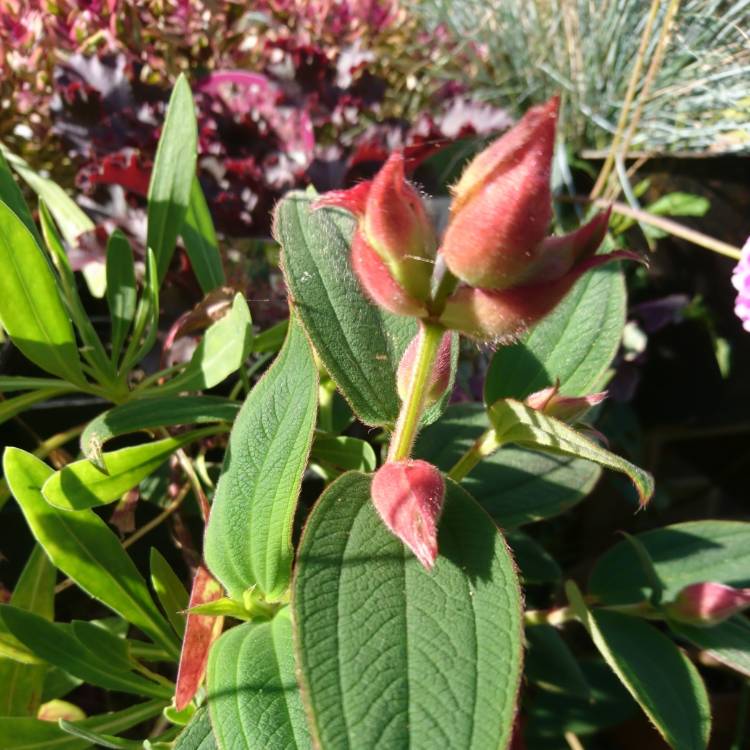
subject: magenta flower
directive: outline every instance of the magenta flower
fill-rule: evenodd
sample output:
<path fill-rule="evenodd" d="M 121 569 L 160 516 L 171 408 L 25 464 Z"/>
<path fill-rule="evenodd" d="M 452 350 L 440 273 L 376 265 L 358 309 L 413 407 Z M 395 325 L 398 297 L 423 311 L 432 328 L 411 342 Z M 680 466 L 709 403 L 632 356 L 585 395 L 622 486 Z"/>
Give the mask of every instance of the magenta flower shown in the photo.
<path fill-rule="evenodd" d="M 743 328 L 750 333 L 750 236 L 742 249 L 741 257 L 734 269 L 731 280 L 733 285 L 737 291 L 737 295 L 734 309 L 737 316 L 742 322 Z"/>

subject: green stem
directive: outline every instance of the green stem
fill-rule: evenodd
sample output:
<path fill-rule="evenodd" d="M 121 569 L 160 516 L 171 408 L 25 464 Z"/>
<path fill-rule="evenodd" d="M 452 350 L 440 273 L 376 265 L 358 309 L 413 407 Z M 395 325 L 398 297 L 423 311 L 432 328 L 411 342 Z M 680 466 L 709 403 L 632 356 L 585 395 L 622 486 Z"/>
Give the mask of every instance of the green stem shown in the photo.
<path fill-rule="evenodd" d="M 444 333 L 444 328 L 438 324 L 423 322 L 419 345 L 416 355 L 413 373 L 407 397 L 402 406 L 390 446 L 388 457 L 388 461 L 396 461 L 408 458 L 412 450 L 425 404 L 426 395 L 434 362 Z"/>
<path fill-rule="evenodd" d="M 492 454 L 496 450 L 503 446 L 497 439 L 496 433 L 494 429 L 490 428 L 482 434 L 449 471 L 448 476 L 456 482 L 463 480 L 478 464 L 482 459 Z"/>

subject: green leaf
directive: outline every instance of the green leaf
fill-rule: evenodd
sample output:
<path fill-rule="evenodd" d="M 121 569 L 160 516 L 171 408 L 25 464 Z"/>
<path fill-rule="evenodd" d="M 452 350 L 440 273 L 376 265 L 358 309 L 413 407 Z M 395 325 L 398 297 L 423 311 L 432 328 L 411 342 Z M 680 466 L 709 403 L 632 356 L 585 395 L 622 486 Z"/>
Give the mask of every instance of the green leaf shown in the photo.
<path fill-rule="evenodd" d="M 589 273 L 579 280 L 560 305 L 517 344 L 499 347 L 492 360 L 485 381 L 485 402 L 490 405 L 501 398 L 523 399 L 530 394 L 553 384 L 559 378 L 562 393 L 566 395 L 583 395 L 602 389 L 606 373 L 618 349 L 625 323 L 626 295 L 623 274 L 617 267 L 608 266 Z"/>
<path fill-rule="evenodd" d="M 283 267 L 294 305 L 317 353 L 328 372 L 362 421 L 370 425 L 392 425 L 396 421 L 400 407 L 395 374 L 403 351 L 416 333 L 416 325 L 413 319 L 392 315 L 372 304 L 365 298 L 349 263 L 350 243 L 356 220 L 348 213 L 335 209 L 309 209 L 313 198 L 308 194 L 292 193 L 286 196 L 276 209 L 275 233 L 283 249 Z"/>
<path fill-rule="evenodd" d="M 560 581 L 562 572 L 557 562 L 540 544 L 523 532 L 515 530 L 506 534 L 507 540 L 513 552 L 514 557 L 519 568 L 524 583 L 547 583 Z"/>
<path fill-rule="evenodd" d="M 592 490 L 600 475 L 600 469 L 593 463 L 579 459 L 531 452 L 521 448 L 505 447 L 481 461 L 461 483 L 497 522 L 504 530 L 558 515 L 577 504 Z M 418 438 L 416 454 L 447 472 L 489 427 L 486 411 L 481 404 L 460 404 L 449 407 L 440 421 L 424 430 Z"/>
<path fill-rule="evenodd" d="M 255 353 L 276 352 L 281 348 L 287 334 L 288 326 L 288 319 L 279 322 L 259 333 L 254 336 L 252 351 Z"/>
<path fill-rule="evenodd" d="M 120 230 L 116 230 L 109 238 L 107 246 L 106 274 L 107 278 L 107 300 L 111 323 L 112 362 L 118 362 L 125 338 L 134 320 L 137 300 L 137 286 L 132 249 L 126 237 Z"/>
<path fill-rule="evenodd" d="M 97 653 L 86 646 L 59 624 L 49 622 L 41 617 L 9 605 L 0 605 L 0 619 L 10 632 L 38 656 L 53 665 L 91 684 L 107 689 L 169 700 L 173 691 L 167 686 L 157 684 L 137 675 L 121 670 L 115 653 Z"/>
<path fill-rule="evenodd" d="M 41 249 L 42 246 L 42 239 L 23 195 L 11 172 L 6 160 L 0 148 L 0 198 L 15 214 L 23 223 L 32 235 Z"/>
<path fill-rule="evenodd" d="M 317 373 L 306 338 L 299 323 L 294 321 L 290 326 L 286 342 L 274 363 L 249 394 L 234 424 L 206 532 L 204 555 L 209 568 L 234 598 L 240 599 L 245 590 L 256 584 L 269 598 L 277 597 L 286 589 L 290 579 L 293 554 L 291 535 L 294 512 L 311 445 L 317 406 Z"/>
<path fill-rule="evenodd" d="M 710 208 L 710 201 L 702 196 L 685 192 L 675 191 L 662 196 L 647 206 L 646 209 L 649 213 L 660 215 L 677 216 L 704 216 Z"/>
<path fill-rule="evenodd" d="M 60 395 L 77 390 L 75 386 L 63 383 L 61 387 L 57 387 L 43 388 L 18 395 L 12 398 L 0 400 L 0 424 L 8 420 L 21 413 L 36 403 L 50 400 Z"/>
<path fill-rule="evenodd" d="M 133 400 L 102 413 L 88 423 L 80 439 L 81 452 L 90 460 L 99 462 L 102 448 L 110 439 L 126 434 L 169 426 L 221 422 L 233 422 L 240 408 L 238 403 L 221 397 L 211 396 L 165 396 L 155 400 Z"/>
<path fill-rule="evenodd" d="M 586 459 L 602 466 L 625 474 L 633 483 L 638 493 L 641 505 L 645 504 L 653 494 L 653 479 L 650 474 L 607 450 L 561 421 L 546 415 L 515 400 L 508 399 L 496 401 L 488 409 L 489 418 L 495 430 L 495 440 L 499 446 L 510 443 L 556 455 L 564 455 Z"/>
<path fill-rule="evenodd" d="M 598 609 L 588 613 L 585 624 L 598 650 L 670 746 L 676 750 L 701 750 L 707 747 L 711 724 L 710 706 L 703 681 L 695 667 L 671 640 L 645 621 L 616 612 Z"/>
<path fill-rule="evenodd" d="M 352 470 L 371 472 L 375 470 L 377 463 L 375 452 L 370 444 L 360 439 L 344 436 L 317 435 L 312 448 L 311 457 L 312 461 L 319 461 L 345 471 Z"/>
<path fill-rule="evenodd" d="M 271 622 L 242 624 L 226 632 L 212 648 L 208 667 L 207 688 L 208 705 L 218 745 L 233 750 L 264 750 L 276 747 L 303 749 L 312 747 L 305 719 L 304 711 L 295 676 L 291 621 L 286 607 Z"/>
<path fill-rule="evenodd" d="M 188 207 L 181 233 L 193 271 L 204 294 L 208 294 L 212 290 L 225 284 L 226 280 L 219 251 L 215 230 L 204 195 L 197 177 L 193 177 Z"/>
<path fill-rule="evenodd" d="M 110 669 L 121 672 L 130 672 L 133 668 L 133 664 L 130 658 L 127 642 L 123 636 L 119 636 L 107 629 L 106 625 L 101 622 L 74 620 L 70 624 L 70 630 L 73 636 L 85 649 L 93 654 L 94 660 L 103 662 Z"/>
<path fill-rule="evenodd" d="M 0 692 L 0 716 L 35 716 L 42 699 L 42 692 L 47 671 L 46 665 L 32 664 L 24 664 L 3 657 L 0 661 L 0 684 L 3 688 Z M 40 546 L 34 545 L 32 552 L 19 578 L 10 600 L 12 605 L 51 621 L 54 614 L 54 590 L 56 575 L 55 569 Z M 26 651 L 26 647 L 3 627 L 2 638 L 11 640 L 11 645 L 17 645 Z"/>
<path fill-rule="evenodd" d="M 42 388 L 63 388 L 68 387 L 67 381 L 50 378 L 43 378 L 20 376 L 11 376 L 5 375 L 0 377 L 0 392 L 9 392 L 30 390 L 34 390 Z"/>
<path fill-rule="evenodd" d="M 750 522 L 706 520 L 681 523 L 643 533 L 637 536 L 651 559 L 655 570 L 664 588 L 662 602 L 673 601 L 681 589 L 692 583 L 713 581 L 741 588 L 750 586 Z M 635 550 L 623 540 L 601 557 L 592 571 L 589 583 L 589 592 L 602 602 L 608 604 L 623 604 L 640 602 L 648 598 L 649 583 L 638 560 Z"/>
<path fill-rule="evenodd" d="M 190 722 L 177 738 L 174 746 L 174 750 L 218 750 L 218 748 L 211 725 L 208 711 L 205 707 L 198 710 Z"/>
<path fill-rule="evenodd" d="M 585 699 L 589 697 L 591 690 L 578 662 L 558 631 L 550 625 L 543 624 L 527 627 L 526 634 L 528 645 L 524 673 L 527 679 L 535 683 L 545 690 Z"/>
<path fill-rule="evenodd" d="M 0 322 L 20 351 L 30 360 L 45 370 L 78 385 L 83 382 L 74 332 L 56 285 L 55 279 L 47 261 L 33 236 L 8 206 L 0 201 L 0 266 L 4 270 L 0 275 Z"/>
<path fill-rule="evenodd" d="M 5 750 L 82 750 L 92 746 L 91 742 L 74 737 L 63 730 L 55 723 L 32 718 L 0 718 L 0 746 Z M 95 732 L 120 732 L 125 731 L 159 714 L 166 703 L 162 700 L 152 700 L 120 711 L 92 717 L 79 722 L 75 722 L 76 726 Z"/>
<path fill-rule="evenodd" d="M 521 596 L 513 562 L 498 529 L 470 496 L 449 479 L 439 535 L 440 554 L 434 569 L 428 573 L 385 527 L 370 501 L 370 476 L 350 472 L 328 487 L 311 513 L 299 547 L 293 594 L 295 641 L 302 691 L 316 746 L 322 749 L 348 747 L 369 748 L 382 747 L 490 749 L 505 747 L 510 739 L 521 672 Z"/>
<path fill-rule="evenodd" d="M 714 659 L 746 677 L 750 677 L 750 623 L 745 616 L 735 616 L 719 624 L 709 627 L 699 627 L 671 621 L 669 623 L 671 629 L 677 636 L 701 650 Z"/>
<path fill-rule="evenodd" d="M 250 313 L 243 295 L 237 294 L 234 298 L 232 306 L 227 314 L 208 328 L 184 371 L 165 385 L 143 391 L 141 397 L 162 397 L 166 394 L 181 391 L 191 391 L 207 389 L 216 386 L 242 366 L 250 350 L 252 343 L 252 333 Z"/>
<path fill-rule="evenodd" d="M 189 595 L 185 587 L 161 553 L 155 548 L 151 548 L 150 558 L 151 578 L 153 587 L 168 619 L 175 630 L 178 636 L 182 637 L 185 630 L 185 615 L 183 614 L 188 607 Z"/>
<path fill-rule="evenodd" d="M 193 99 L 187 79 L 182 73 L 177 79 L 169 101 L 166 117 L 158 145 L 148 193 L 148 211 L 147 246 L 153 250 L 157 259 L 158 277 L 160 283 L 166 274 L 175 247 L 177 236 L 181 229 L 188 209 L 197 162 L 197 129 Z"/>
<path fill-rule="evenodd" d="M 58 721 L 59 727 L 66 733 L 95 745 L 95 746 L 115 750 L 142 750 L 144 744 L 139 741 L 119 738 L 106 734 L 90 730 L 71 722 L 62 719 Z"/>
<path fill-rule="evenodd" d="M 139 628 L 175 658 L 179 655 L 179 646 L 169 625 L 158 611 L 149 594 L 144 580 L 114 534 L 93 511 L 87 510 L 74 513 L 57 509 L 48 504 L 42 496 L 41 488 L 53 472 L 47 465 L 32 455 L 16 448 L 8 447 L 3 456 L 4 474 L 34 536 L 55 566 L 77 583 L 82 589 Z"/>
<path fill-rule="evenodd" d="M 57 508 L 76 511 L 107 504 L 116 500 L 161 466 L 178 449 L 192 442 L 215 432 L 212 428 L 183 433 L 177 436 L 125 448 L 101 455 L 106 474 L 86 458 L 67 465 L 52 475 L 42 487 L 42 493 L 46 501 Z"/>

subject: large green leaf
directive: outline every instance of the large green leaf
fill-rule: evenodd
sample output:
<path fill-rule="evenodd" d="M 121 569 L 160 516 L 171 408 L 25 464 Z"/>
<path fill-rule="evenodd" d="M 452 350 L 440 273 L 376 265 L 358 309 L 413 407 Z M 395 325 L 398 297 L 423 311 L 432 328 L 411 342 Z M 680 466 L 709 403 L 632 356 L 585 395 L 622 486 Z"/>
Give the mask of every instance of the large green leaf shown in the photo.
<path fill-rule="evenodd" d="M 38 656 L 51 664 L 91 684 L 108 689 L 156 698 L 171 699 L 172 692 L 169 687 L 155 683 L 137 675 L 121 670 L 114 654 L 108 652 L 100 653 L 91 650 L 59 624 L 50 622 L 37 615 L 9 605 L 0 605 L 0 619 L 10 632 Z"/>
<path fill-rule="evenodd" d="M 490 404 L 501 398 L 523 399 L 529 394 L 553 384 L 559 378 L 562 393 L 569 395 L 581 395 L 602 389 L 606 371 L 615 355 L 621 339 L 625 322 L 626 296 L 623 274 L 617 267 L 607 266 L 587 274 L 577 282 L 569 294 L 550 316 L 545 319 L 518 343 L 499 348 L 492 360 L 485 382 L 485 402 Z"/>
<path fill-rule="evenodd" d="M 128 447 L 102 455 L 102 465 L 106 473 L 86 458 L 67 465 L 52 475 L 43 485 L 42 493 L 46 501 L 57 508 L 68 510 L 81 510 L 114 502 L 161 466 L 178 449 L 194 441 L 214 433 L 212 428 L 189 432 L 149 443 Z"/>
<path fill-rule="evenodd" d="M 225 398 L 213 396 L 165 396 L 155 400 L 133 400 L 102 413 L 89 422 L 80 437 L 81 452 L 89 459 L 98 461 L 103 447 L 108 440 L 126 434 L 168 426 L 222 422 L 233 422 L 240 408 L 238 403 Z"/>
<path fill-rule="evenodd" d="M 654 489 L 653 479 L 649 473 L 605 449 L 591 439 L 561 421 L 540 412 L 512 399 L 505 399 L 494 402 L 488 409 L 489 418 L 495 430 L 495 442 L 500 446 L 510 443 L 552 454 L 583 458 L 605 467 L 625 474 L 633 483 L 638 493 L 642 506 L 650 499 Z"/>
<path fill-rule="evenodd" d="M 240 598 L 245 590 L 256 584 L 268 597 L 279 596 L 286 588 L 290 579 L 293 554 L 291 535 L 293 516 L 312 440 L 317 404 L 317 373 L 306 338 L 299 323 L 293 320 L 285 343 L 275 362 L 249 394 L 234 424 L 206 533 L 204 555 L 209 568 L 233 597 Z"/>
<path fill-rule="evenodd" d="M 148 212 L 147 245 L 156 255 L 159 281 L 163 280 L 170 263 L 177 239 L 188 209 L 197 161 L 197 127 L 192 96 L 187 79 L 182 73 L 177 79 L 169 101 L 166 117 L 158 145 L 148 193 Z"/>
<path fill-rule="evenodd" d="M 292 626 L 288 609 L 284 608 L 271 621 L 262 623 L 245 623 L 226 632 L 212 648 L 209 662 L 207 684 L 208 704 L 219 747 L 235 750 L 270 750 L 280 748 L 301 750 L 312 746 L 296 679 L 292 639 Z"/>
<path fill-rule="evenodd" d="M 5 750 L 82 750 L 92 746 L 91 742 L 75 737 L 61 729 L 57 723 L 33 718 L 0 718 L 0 746 Z M 93 717 L 74 723 L 82 728 L 97 732 L 120 732 L 131 728 L 159 714 L 166 705 L 164 700 L 152 700 L 120 711 Z"/>
<path fill-rule="evenodd" d="M 355 222 L 351 215 L 338 209 L 322 208 L 314 211 L 310 208 L 313 196 L 291 192 L 276 209 L 275 234 L 282 246 L 285 276 L 297 311 L 317 353 L 328 371 L 361 420 L 370 425 L 387 425 L 395 423 L 400 407 L 395 374 L 403 351 L 416 333 L 416 325 L 413 319 L 389 314 L 366 300 L 349 263 L 349 250 Z"/>
<path fill-rule="evenodd" d="M 3 688 L 0 692 L 0 716 L 35 716 L 41 701 L 47 669 L 46 665 L 30 664 L 23 664 L 7 658 L 0 658 L 0 684 Z M 35 545 L 15 587 L 10 601 L 12 605 L 42 618 L 50 620 L 54 617 L 54 591 L 56 572 L 40 545 Z M 2 638 L 12 639 L 13 643 L 23 647 L 22 643 L 3 628 Z"/>
<path fill-rule="evenodd" d="M 350 472 L 332 484 L 320 498 L 309 519 L 300 544 L 293 593 L 297 656 L 303 696 L 317 747 L 323 748 L 450 748 L 495 750 L 507 745 L 511 734 L 521 670 L 522 632 L 521 596 L 514 565 L 504 540 L 491 520 L 468 494 L 449 480 L 439 534 L 439 556 L 434 569 L 429 573 L 384 526 L 370 500 L 370 476 Z"/>
<path fill-rule="evenodd" d="M 709 627 L 702 627 L 673 622 L 670 622 L 670 628 L 682 639 L 705 652 L 719 662 L 745 676 L 750 678 L 750 623 L 745 616 L 735 616 L 719 624 Z"/>
<path fill-rule="evenodd" d="M 83 383 L 74 332 L 49 265 L 33 235 L 7 205 L 0 201 L 0 266 L 3 270 L 0 274 L 0 322 L 20 351 L 39 367 L 74 383 Z"/>
<path fill-rule="evenodd" d="M 560 514 L 582 500 L 592 489 L 602 472 L 595 464 L 581 459 L 535 453 L 520 448 L 506 447 L 485 458 L 461 483 L 503 528 L 511 528 Z M 440 421 L 424 430 L 417 442 L 416 455 L 433 463 L 447 473 L 459 459 L 490 426 L 485 409 L 479 404 L 461 404 L 449 407 Z"/>
<path fill-rule="evenodd" d="M 664 588 L 662 602 L 668 602 L 674 599 L 682 588 L 690 584 L 700 582 L 718 582 L 738 587 L 750 587 L 750 522 L 707 520 L 682 523 L 643 533 L 637 536 L 653 562 L 654 568 Z M 648 583 L 634 547 L 626 541 L 622 541 L 600 558 L 592 572 L 589 583 L 589 592 L 606 604 L 621 604 L 639 602 L 648 598 Z"/>
<path fill-rule="evenodd" d="M 166 395 L 182 391 L 191 391 L 207 389 L 216 386 L 242 366 L 250 350 L 252 343 L 252 330 L 250 313 L 245 300 L 241 294 L 236 294 L 232 306 L 227 314 L 208 328 L 184 371 L 165 385 L 145 390 L 141 393 L 141 397 L 162 398 Z"/>
<path fill-rule="evenodd" d="M 55 566 L 72 579 L 83 589 L 147 634 L 176 658 L 179 653 L 179 645 L 169 625 L 160 614 L 149 594 L 144 580 L 114 534 L 94 512 L 89 510 L 73 512 L 56 509 L 47 503 L 42 496 L 41 488 L 54 471 L 33 455 L 9 446 L 5 451 L 3 458 L 4 474 L 33 534 Z"/>
<path fill-rule="evenodd" d="M 42 247 L 42 239 L 23 195 L 11 172 L 6 159 L 0 148 L 0 198 L 16 215 L 19 218 L 34 237 L 40 247 Z"/>
<path fill-rule="evenodd" d="M 674 750 L 702 750 L 707 747 L 711 724 L 711 716 L 707 693 L 697 669 L 672 641 L 646 621 L 616 612 L 598 609 L 587 613 L 584 623 L 601 654 L 665 739 Z"/>
<path fill-rule="evenodd" d="M 526 627 L 526 636 L 528 647 L 524 672 L 526 679 L 539 685 L 542 689 L 584 699 L 589 697 L 591 691 L 578 662 L 557 629 L 549 625 L 542 624 Z"/>
<path fill-rule="evenodd" d="M 208 294 L 212 290 L 226 283 L 222 262 L 215 231 L 206 200 L 199 181 L 195 176 L 192 183 L 188 208 L 182 228 L 181 233 L 193 271 L 204 294 Z"/>

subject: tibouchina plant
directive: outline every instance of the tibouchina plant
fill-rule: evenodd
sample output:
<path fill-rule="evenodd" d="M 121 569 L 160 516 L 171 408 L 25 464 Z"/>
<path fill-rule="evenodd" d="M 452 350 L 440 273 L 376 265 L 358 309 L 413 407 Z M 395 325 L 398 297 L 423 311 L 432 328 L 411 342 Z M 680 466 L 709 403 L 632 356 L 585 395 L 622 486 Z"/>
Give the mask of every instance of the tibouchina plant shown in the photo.
<path fill-rule="evenodd" d="M 534 532 L 590 495 L 603 467 L 625 476 L 605 486 L 636 512 L 654 494 L 651 475 L 614 453 L 590 422 L 601 405 L 625 322 L 625 286 L 618 260 L 638 259 L 609 238 L 606 210 L 566 233 L 552 233 L 551 172 L 558 100 L 532 108 L 515 127 L 472 159 L 453 188 L 447 228 L 438 234 L 425 199 L 408 179 L 410 156 L 394 152 L 373 179 L 342 192 L 288 194 L 276 208 L 273 223 L 289 294 L 290 317 L 265 331 L 254 332 L 247 300 L 227 286 L 213 224 L 194 169 L 198 141 L 190 87 L 180 78 L 173 93 L 148 189 L 147 249 L 141 260 L 119 231 L 109 238 L 104 276 L 111 322 L 108 339 L 89 319 L 66 253 L 93 224 L 66 195 L 12 154 L 0 161 L 0 321 L 11 343 L 38 371 L 0 376 L 2 420 L 56 397 L 91 398 L 101 413 L 24 449 L 5 448 L 0 499 L 6 513 L 22 513 L 36 542 L 6 604 L 0 604 L 0 748 L 82 748 L 91 746 L 187 750 L 438 748 L 496 750 L 517 741 L 540 749 L 571 735 L 615 727 L 641 709 L 673 749 L 706 748 L 712 721 L 702 675 L 676 641 L 703 653 L 707 662 L 747 676 L 748 524 L 737 521 L 693 521 L 619 540 L 594 564 L 587 582 L 569 580 Z M 206 299 L 171 328 L 160 317 L 159 294 L 177 247 L 182 246 Z M 460 353 L 480 345 L 490 359 L 480 404 L 457 387 Z M 155 372 L 146 357 L 160 339 L 168 349 L 182 329 L 204 329 L 191 358 Z M 172 520 L 189 571 L 172 545 L 147 550 L 150 530 Z M 38 227 L 10 168 L 39 193 Z M 204 545 L 192 550 L 186 528 L 198 529 Z M 568 550 L 564 562 L 579 572 L 576 550 Z M 117 710 L 84 712 L 98 701 Z M 568 638 L 583 626 L 591 640 Z M 128 534 L 123 542 L 105 520 Z"/>

